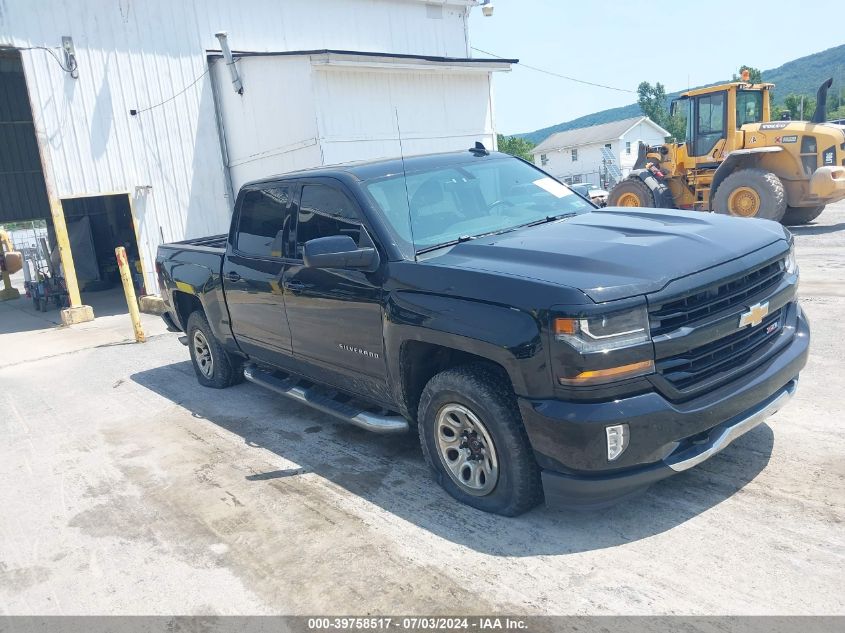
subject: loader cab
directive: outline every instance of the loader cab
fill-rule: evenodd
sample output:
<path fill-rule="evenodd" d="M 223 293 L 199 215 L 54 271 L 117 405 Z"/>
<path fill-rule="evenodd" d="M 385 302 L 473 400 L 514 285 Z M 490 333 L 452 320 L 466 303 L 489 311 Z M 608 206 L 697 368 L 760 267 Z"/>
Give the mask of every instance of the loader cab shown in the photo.
<path fill-rule="evenodd" d="M 695 158 L 699 167 L 721 161 L 726 154 L 743 146 L 742 125 L 765 122 L 770 120 L 770 84 L 731 83 L 694 90 L 683 94 L 672 103 L 672 114 L 686 116 L 686 143 L 688 156 Z"/>

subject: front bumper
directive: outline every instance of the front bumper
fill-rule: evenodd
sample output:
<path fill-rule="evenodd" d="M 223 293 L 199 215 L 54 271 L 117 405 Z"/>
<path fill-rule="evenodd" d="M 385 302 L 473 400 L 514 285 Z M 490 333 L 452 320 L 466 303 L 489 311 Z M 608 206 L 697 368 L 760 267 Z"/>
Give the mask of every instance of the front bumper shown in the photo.
<path fill-rule="evenodd" d="M 780 409 L 796 390 L 798 374 L 806 363 L 809 346 L 809 326 L 803 314 L 799 312 L 791 340 L 781 352 L 741 378 L 688 402 L 672 403 L 655 391 L 607 402 L 583 403 L 554 400 L 540 401 L 520 398 L 519 403 L 524 423 L 538 463 L 541 467 L 547 505 L 558 507 L 603 505 L 643 489 L 652 483 L 692 467 L 711 457 Z M 627 423 L 630 431 L 628 447 L 616 461 L 608 463 L 605 427 Z"/>

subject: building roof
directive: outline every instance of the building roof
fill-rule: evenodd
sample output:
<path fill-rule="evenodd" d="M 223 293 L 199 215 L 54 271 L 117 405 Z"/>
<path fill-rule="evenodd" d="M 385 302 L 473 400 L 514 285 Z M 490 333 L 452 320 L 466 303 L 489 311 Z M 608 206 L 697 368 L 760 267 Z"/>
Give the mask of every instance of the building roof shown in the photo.
<path fill-rule="evenodd" d="M 274 51 L 232 51 L 233 58 L 272 56 L 323 56 L 377 58 L 384 58 L 398 60 L 407 60 L 422 61 L 446 64 L 485 64 L 510 65 L 519 63 L 519 59 L 500 58 L 454 57 L 369 51 L 358 51 L 334 49 L 314 49 L 310 50 Z M 217 49 L 209 49 L 205 52 L 209 58 L 223 58 L 222 50 Z"/>
<path fill-rule="evenodd" d="M 545 139 L 530 151 L 534 155 L 565 148 L 610 141 L 620 138 L 632 128 L 642 122 L 646 122 L 666 136 L 670 135 L 668 131 L 664 129 L 645 116 L 640 116 L 598 125 L 573 129 L 553 134 Z"/>

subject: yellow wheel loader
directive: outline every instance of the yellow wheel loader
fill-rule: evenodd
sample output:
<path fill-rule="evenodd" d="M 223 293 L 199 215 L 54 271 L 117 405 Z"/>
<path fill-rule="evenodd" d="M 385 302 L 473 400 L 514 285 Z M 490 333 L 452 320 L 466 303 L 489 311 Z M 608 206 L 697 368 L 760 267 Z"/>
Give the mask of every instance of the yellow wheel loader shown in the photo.
<path fill-rule="evenodd" d="M 827 91 L 833 83 L 829 78 L 818 90 L 816 111 L 810 121 L 771 120 L 770 95 L 774 84 L 750 84 L 746 70 L 741 81 L 687 91 L 672 103 L 672 113 L 686 116 L 686 137 L 684 142 L 647 147 L 641 144 L 637 161 L 628 177 L 614 186 L 609 195 L 608 206 L 677 208 L 709 211 L 743 217 L 761 217 L 789 224 L 805 224 L 818 217 L 826 205 L 845 198 L 845 126 L 824 122 Z"/>

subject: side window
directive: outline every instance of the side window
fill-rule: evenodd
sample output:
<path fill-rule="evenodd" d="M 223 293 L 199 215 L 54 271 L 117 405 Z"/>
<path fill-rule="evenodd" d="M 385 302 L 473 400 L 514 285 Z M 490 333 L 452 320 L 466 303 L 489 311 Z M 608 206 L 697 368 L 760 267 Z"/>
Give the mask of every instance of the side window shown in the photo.
<path fill-rule="evenodd" d="M 290 221 L 287 209 L 290 199 L 290 186 L 278 186 L 266 189 L 250 191 L 246 194 L 241 206 L 236 245 L 237 250 L 247 255 L 266 257 L 284 257 L 283 248 L 285 233 L 288 228 L 286 224 Z"/>
<path fill-rule="evenodd" d="M 358 244 L 360 235 L 360 221 L 355 203 L 341 191 L 325 185 L 315 184 L 304 186 L 302 190 L 297 227 L 297 256 L 301 257 L 303 244 L 312 239 L 323 237 L 341 235 L 348 235 Z"/>

